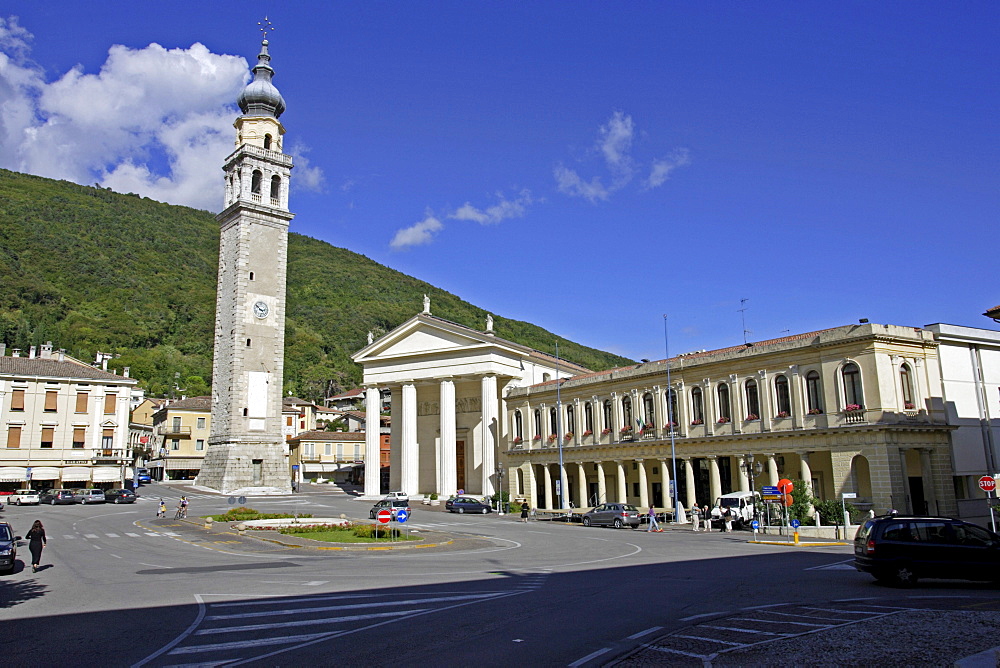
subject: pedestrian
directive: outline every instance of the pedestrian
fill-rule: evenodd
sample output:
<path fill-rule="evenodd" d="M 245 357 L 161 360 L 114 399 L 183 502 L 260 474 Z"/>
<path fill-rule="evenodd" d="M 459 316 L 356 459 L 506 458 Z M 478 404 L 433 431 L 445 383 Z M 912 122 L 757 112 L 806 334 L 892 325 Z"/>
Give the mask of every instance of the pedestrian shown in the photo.
<path fill-rule="evenodd" d="M 732 532 L 732 527 L 733 515 L 731 509 L 727 507 L 723 512 L 724 528 L 725 532 Z"/>
<path fill-rule="evenodd" d="M 528 522 L 530 511 L 530 504 L 527 502 L 523 502 L 521 506 L 521 512 L 520 516 L 521 518 L 521 522 L 526 523 Z"/>
<path fill-rule="evenodd" d="M 161 498 L 158 505 L 157 514 L 157 518 L 163 518 L 166 516 L 167 508 L 165 503 L 163 499 Z"/>
<path fill-rule="evenodd" d="M 646 532 L 661 532 L 662 530 L 659 526 L 657 521 L 654 507 L 650 505 L 648 514 L 649 518 L 649 525 Z"/>
<path fill-rule="evenodd" d="M 29 550 L 31 554 L 32 564 L 32 571 L 37 572 L 40 562 L 41 554 L 43 549 L 47 544 L 46 536 L 43 525 L 39 520 L 35 520 L 31 528 L 25 537 L 29 540 Z"/>
<path fill-rule="evenodd" d="M 705 528 L 705 532 L 711 532 L 711 521 L 712 521 L 710 512 L 709 508 L 706 504 L 703 508 L 703 516 Z"/>
<path fill-rule="evenodd" d="M 694 532 L 700 532 L 700 509 L 698 505 L 694 504 L 691 509 L 691 516 L 693 527 Z"/>

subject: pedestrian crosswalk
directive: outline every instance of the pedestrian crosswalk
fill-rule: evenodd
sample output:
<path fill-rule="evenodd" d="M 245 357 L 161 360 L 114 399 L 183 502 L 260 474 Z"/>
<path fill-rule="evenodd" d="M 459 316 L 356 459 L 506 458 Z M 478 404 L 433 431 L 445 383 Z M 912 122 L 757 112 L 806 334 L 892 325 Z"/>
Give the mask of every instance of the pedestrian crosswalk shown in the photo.
<path fill-rule="evenodd" d="M 154 537 L 177 537 L 181 534 L 171 531 L 146 531 L 141 534 L 132 532 L 123 532 L 123 534 L 109 532 L 100 534 L 93 533 L 79 534 L 62 534 L 63 540 L 74 540 L 81 539 L 102 540 L 106 538 L 116 539 L 125 538 L 142 538 L 143 536 Z"/>
<path fill-rule="evenodd" d="M 269 597 L 232 600 L 232 596 L 198 595 L 199 618 L 191 628 L 157 652 L 135 664 L 141 666 L 219 665 L 228 663 L 258 661 L 276 654 L 296 650 L 319 642 L 383 627 L 416 617 L 471 605 L 482 604 L 539 589 L 546 582 L 548 571 L 510 576 L 516 581 L 497 581 L 497 587 L 471 591 L 464 588 L 445 588 L 413 592 L 375 591 L 341 592 L 295 597 Z"/>

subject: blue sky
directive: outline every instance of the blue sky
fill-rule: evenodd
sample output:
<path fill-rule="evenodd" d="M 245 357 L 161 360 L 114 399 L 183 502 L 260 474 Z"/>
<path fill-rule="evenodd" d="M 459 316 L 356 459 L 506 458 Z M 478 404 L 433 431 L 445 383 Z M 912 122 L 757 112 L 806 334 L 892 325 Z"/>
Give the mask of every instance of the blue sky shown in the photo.
<path fill-rule="evenodd" d="M 998 204 L 1000 7 L 996 2 L 929 3 L 407 2 L 392 3 L 264 2 L 85 3 L 57 1 L 9 3 L 0 13 L 0 167 L 107 186 L 215 211 L 222 202 L 221 162 L 231 148 L 235 98 L 259 49 L 258 21 L 268 14 L 276 28 L 270 39 L 277 86 L 287 101 L 285 149 L 296 157 L 291 204 L 294 231 L 328 241 L 441 287 L 500 316 L 530 321 L 566 338 L 638 359 L 664 357 L 663 314 L 669 314 L 671 354 L 742 343 L 741 298 L 750 341 L 869 320 L 915 327 L 936 322 L 992 327 L 980 313 L 999 302 L 995 245 Z"/>

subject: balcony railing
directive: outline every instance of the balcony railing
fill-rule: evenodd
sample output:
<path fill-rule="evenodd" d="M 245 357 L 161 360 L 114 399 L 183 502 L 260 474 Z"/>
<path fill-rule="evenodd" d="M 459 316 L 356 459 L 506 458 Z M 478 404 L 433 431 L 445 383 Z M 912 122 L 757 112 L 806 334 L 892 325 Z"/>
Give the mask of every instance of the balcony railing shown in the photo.
<path fill-rule="evenodd" d="M 185 436 L 190 437 L 191 433 L 191 427 L 181 426 L 160 425 L 157 429 L 157 434 L 165 436 Z"/>

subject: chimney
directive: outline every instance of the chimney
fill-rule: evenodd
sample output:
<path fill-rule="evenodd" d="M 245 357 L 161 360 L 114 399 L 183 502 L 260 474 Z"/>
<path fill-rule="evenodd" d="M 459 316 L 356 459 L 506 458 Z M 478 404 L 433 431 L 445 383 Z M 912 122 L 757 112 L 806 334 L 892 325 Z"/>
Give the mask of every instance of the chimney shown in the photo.
<path fill-rule="evenodd" d="M 35 346 L 29 346 L 29 359 L 34 359 L 36 356 L 36 350 Z"/>
<path fill-rule="evenodd" d="M 129 378 L 130 376 L 130 367 L 126 366 L 123 369 L 123 377 L 125 378 Z"/>
<path fill-rule="evenodd" d="M 40 357 L 44 359 L 50 359 L 52 351 L 53 346 L 51 341 L 47 341 L 46 343 L 40 346 Z"/>
<path fill-rule="evenodd" d="M 104 356 L 102 356 L 101 360 L 102 366 L 102 370 L 107 371 L 108 357 Z"/>
<path fill-rule="evenodd" d="M 0 343 L 0 357 L 1 357 L 5 356 L 6 352 L 6 344 L 4 343 Z"/>
<path fill-rule="evenodd" d="M 13 348 L 15 349 L 12 349 L 12 357 L 20 357 L 21 351 L 21 350 L 17 348 Z"/>
<path fill-rule="evenodd" d="M 58 361 L 62 362 L 65 361 L 65 349 L 59 349 L 58 354 Z"/>

